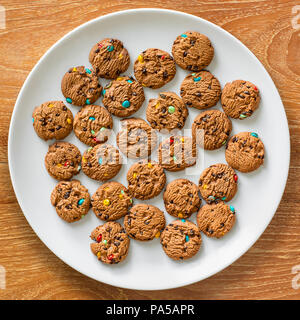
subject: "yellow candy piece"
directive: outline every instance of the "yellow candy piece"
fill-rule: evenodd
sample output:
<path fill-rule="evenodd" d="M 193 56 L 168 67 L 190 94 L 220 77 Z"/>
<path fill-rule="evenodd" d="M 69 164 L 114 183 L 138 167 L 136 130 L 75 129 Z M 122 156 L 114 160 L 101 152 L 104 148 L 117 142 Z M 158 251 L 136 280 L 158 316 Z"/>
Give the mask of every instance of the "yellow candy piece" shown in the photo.
<path fill-rule="evenodd" d="M 144 59 L 142 55 L 140 55 L 138 56 L 138 60 L 140 63 L 144 63 Z"/>
<path fill-rule="evenodd" d="M 55 106 L 53 104 L 49 104 L 48 107 L 51 108 Z"/>
<path fill-rule="evenodd" d="M 77 68 L 74 67 L 73 70 L 73 72 L 77 71 Z"/>
<path fill-rule="evenodd" d="M 104 173 L 104 176 L 108 176 L 108 174 L 106 173 Z"/>
<path fill-rule="evenodd" d="M 203 184 L 203 189 L 207 189 L 208 187 L 209 186 L 205 184 L 204 186 Z"/>
<path fill-rule="evenodd" d="M 133 177 L 134 179 L 138 176 L 137 175 L 136 173 L 133 173 Z"/>
<path fill-rule="evenodd" d="M 71 124 L 72 122 L 73 121 L 69 118 L 67 118 L 67 123 Z"/>
<path fill-rule="evenodd" d="M 159 101 L 155 106 L 156 109 L 158 109 L 160 104 Z"/>
<path fill-rule="evenodd" d="M 143 82 L 142 85 L 143 87 L 147 87 Z"/>
<path fill-rule="evenodd" d="M 60 164 L 57 164 L 57 167 L 62 167 L 62 164 L 58 163 Z"/>
<path fill-rule="evenodd" d="M 121 194 L 119 194 L 119 198 L 122 199 L 123 199 L 123 195 Z"/>
<path fill-rule="evenodd" d="M 99 260 L 101 256 L 101 252 L 98 252 L 97 255 L 97 256 Z"/>
<path fill-rule="evenodd" d="M 184 138 L 179 139 L 182 141 L 180 142 L 184 142 Z"/>
<path fill-rule="evenodd" d="M 123 58 L 123 56 L 121 52 L 119 55 L 119 59 Z"/>
<path fill-rule="evenodd" d="M 103 189 L 106 191 L 108 191 L 110 189 L 107 187 Z"/>
<path fill-rule="evenodd" d="M 82 156 L 82 161 L 85 163 L 88 161 L 83 157 Z"/>
<path fill-rule="evenodd" d="M 156 238 L 159 238 L 161 233 L 160 232 L 159 230 L 155 235 Z"/>
<path fill-rule="evenodd" d="M 115 80 L 119 81 L 123 80 L 123 77 L 119 77 Z"/>
<path fill-rule="evenodd" d="M 178 216 L 178 218 L 182 219 L 183 218 L 183 214 L 181 213 L 179 213 Z"/>
<path fill-rule="evenodd" d="M 152 168 L 153 166 L 150 162 L 147 164 L 148 168 Z"/>
<path fill-rule="evenodd" d="M 105 199 L 104 201 L 103 199 L 103 203 L 106 207 L 107 206 L 110 204 L 110 200 L 109 199 Z"/>

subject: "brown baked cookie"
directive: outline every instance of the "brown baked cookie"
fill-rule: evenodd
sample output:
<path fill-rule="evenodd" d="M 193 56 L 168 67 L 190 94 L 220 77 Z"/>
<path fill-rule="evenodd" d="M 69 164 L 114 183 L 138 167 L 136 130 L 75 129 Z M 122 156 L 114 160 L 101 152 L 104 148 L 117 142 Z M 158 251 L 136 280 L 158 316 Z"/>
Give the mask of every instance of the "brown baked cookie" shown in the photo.
<path fill-rule="evenodd" d="M 173 79 L 176 73 L 176 68 L 173 57 L 168 53 L 159 49 L 151 48 L 142 52 L 138 57 L 134 64 L 134 73 L 136 78 L 143 86 L 148 87 L 154 89 L 162 87 Z"/>
<path fill-rule="evenodd" d="M 176 220 L 168 225 L 164 230 L 161 235 L 161 243 L 166 254 L 171 258 L 175 260 L 181 260 L 188 259 L 195 255 L 199 251 L 201 244 L 201 235 L 197 226 L 193 223 L 187 220 L 184 219 L 180 220 Z"/>
<path fill-rule="evenodd" d="M 90 69 L 83 66 L 77 66 L 79 67 L 70 68 L 68 72 L 64 76 L 61 83 L 61 89 L 63 94 L 66 98 L 67 102 L 77 106 L 83 106 L 86 104 L 92 104 L 99 98 L 102 91 L 102 88 L 98 81 L 98 78 L 94 71 Z"/>
<path fill-rule="evenodd" d="M 190 217 L 193 213 L 199 210 L 201 204 L 201 200 L 198 193 L 199 189 L 197 185 L 190 181 L 186 179 L 176 179 L 167 185 L 166 189 L 164 193 L 163 198 L 166 210 L 169 214 L 173 216 L 181 219 Z"/>
<path fill-rule="evenodd" d="M 155 147 L 157 142 L 157 136 L 155 132 L 143 119 L 135 118 L 130 118 L 121 120 L 121 131 L 117 135 L 117 144 L 121 151 L 129 158 L 137 159 L 138 158 L 145 158 L 149 156 Z"/>
<path fill-rule="evenodd" d="M 235 222 L 235 210 L 233 206 L 229 206 L 223 202 L 218 202 L 220 203 L 208 204 L 204 205 L 200 210 L 197 215 L 197 223 L 199 228 L 206 236 L 219 238 L 223 236 L 230 231 L 233 226 Z"/>
<path fill-rule="evenodd" d="M 107 141 L 109 136 L 110 130 L 113 126 L 113 121 L 111 116 L 109 112 L 104 107 L 95 105 L 87 105 L 82 108 L 75 116 L 74 123 L 73 125 L 75 134 L 80 141 L 88 145 L 93 146 Z"/>
<path fill-rule="evenodd" d="M 202 196 L 205 201 L 209 203 L 217 202 L 221 200 L 226 202 L 231 200 L 235 195 L 237 191 L 237 182 L 238 178 L 235 172 L 232 168 L 225 164 L 216 164 L 210 166 L 203 171 L 200 177 L 199 184 L 199 189 Z"/>
<path fill-rule="evenodd" d="M 63 139 L 69 135 L 72 130 L 73 118 L 72 112 L 68 109 L 62 101 L 50 101 L 42 104 L 34 109 L 32 116 L 33 126 L 38 136 L 42 139 L 46 141 L 50 139 L 54 139 L 59 140 Z"/>
<path fill-rule="evenodd" d="M 85 174 L 92 179 L 100 181 L 105 181 L 111 179 L 118 174 L 122 166 L 122 159 L 118 149 L 108 144 L 98 145 L 91 147 L 86 151 L 84 153 L 82 159 L 82 169 Z"/>
<path fill-rule="evenodd" d="M 130 240 L 126 233 L 125 229 L 119 223 L 115 222 L 106 222 L 105 224 L 101 225 L 94 229 L 90 237 L 97 243 L 92 243 L 90 247 L 93 254 L 97 256 L 98 260 L 104 263 L 109 264 L 116 264 L 124 260 L 128 253 L 130 242 Z"/>
<path fill-rule="evenodd" d="M 120 74 L 124 72 L 128 69 L 130 62 L 130 58 L 128 52 L 126 48 L 124 48 L 123 44 L 120 40 L 109 38 L 105 38 L 93 46 L 90 52 L 89 56 L 89 60 L 98 76 L 104 78 L 109 79 L 113 79 L 117 78 Z"/>
<path fill-rule="evenodd" d="M 78 174 L 81 168 L 80 164 L 81 162 L 81 154 L 78 148 L 74 145 L 70 143 L 66 142 L 56 142 L 50 145 L 47 153 L 45 159 L 45 166 L 49 174 L 54 178 L 58 180 L 70 180 L 73 176 Z"/>
<path fill-rule="evenodd" d="M 182 129 L 185 123 L 186 119 L 188 115 L 188 111 L 182 100 L 175 93 L 171 92 L 162 92 L 157 99 L 150 99 L 146 112 L 146 116 L 148 121 L 153 129 L 159 129 L 157 130 L 165 129 L 169 130 L 178 129 Z"/>
<path fill-rule="evenodd" d="M 217 78 L 213 76 L 210 72 L 204 70 L 199 72 L 188 75 L 182 82 L 180 90 L 180 94 L 186 106 L 197 108 L 195 109 L 206 109 L 212 107 L 216 105 L 220 98 L 221 92 L 221 87 L 219 82 Z"/>
<path fill-rule="evenodd" d="M 77 180 L 73 180 L 71 181 L 62 181 L 58 183 L 54 189 L 51 194 L 51 203 L 55 208 L 58 215 L 64 220 L 70 223 L 79 220 L 85 216 L 88 212 L 90 208 L 90 196 L 88 190 Z"/>
<path fill-rule="evenodd" d="M 143 200 L 150 199 L 158 195 L 163 189 L 165 185 L 166 181 L 166 177 L 163 168 L 158 164 L 154 162 L 149 162 L 141 161 L 133 164 L 130 168 L 127 174 L 128 185 L 128 189 L 131 195 L 136 198 Z"/>
<path fill-rule="evenodd" d="M 172 136 L 164 140 L 159 146 L 158 153 L 158 157 L 160 165 L 165 169 L 169 171 L 179 171 L 196 164 L 196 145 L 192 138 L 188 137 L 176 136 Z"/>
<path fill-rule="evenodd" d="M 173 44 L 172 51 L 173 56 L 175 61 L 181 68 L 192 71 L 199 71 L 209 65 L 214 55 L 214 49 L 212 45 L 210 40 L 204 35 L 194 31 L 187 31 L 177 37 Z"/>
<path fill-rule="evenodd" d="M 124 225 L 127 233 L 131 238 L 142 241 L 147 241 L 152 240 L 155 238 L 159 238 L 161 233 L 165 226 L 165 218 L 163 212 L 155 206 L 144 204 L 139 204 L 132 207 L 129 213 L 125 216 L 124 221 Z"/>
<path fill-rule="evenodd" d="M 227 144 L 226 149 L 225 155 L 227 163 L 233 168 L 238 170 L 242 172 L 250 172 L 255 170 L 259 168 L 264 162 L 264 145 L 258 136 L 258 134 L 254 132 L 241 132 L 231 137 Z"/>
<path fill-rule="evenodd" d="M 132 77 L 124 76 L 123 77 L 119 77 L 111 82 L 106 86 L 104 87 L 103 94 L 103 103 L 110 113 L 116 116 L 121 117 L 127 117 L 139 110 L 143 103 L 145 99 L 144 92 L 142 85 Z"/>
<path fill-rule="evenodd" d="M 126 215 L 129 209 L 132 205 L 132 200 L 127 189 L 120 183 L 115 181 L 113 181 L 102 184 L 93 195 L 91 200 L 92 204 L 92 208 L 96 216 L 101 219 L 105 221 L 110 221 L 117 220 Z"/>
<path fill-rule="evenodd" d="M 208 110 L 199 114 L 195 119 L 192 125 L 192 135 L 195 142 L 201 147 L 207 150 L 214 150 L 219 148 L 226 144 L 232 129 L 232 124 L 230 119 L 222 112 L 218 110 Z"/>
<path fill-rule="evenodd" d="M 224 111 L 229 117 L 237 119 L 244 119 L 252 115 L 254 111 L 258 108 L 260 100 L 259 91 L 257 87 L 249 81 L 239 80 L 234 81 L 226 84 L 222 92 L 221 100 L 222 106 Z"/>

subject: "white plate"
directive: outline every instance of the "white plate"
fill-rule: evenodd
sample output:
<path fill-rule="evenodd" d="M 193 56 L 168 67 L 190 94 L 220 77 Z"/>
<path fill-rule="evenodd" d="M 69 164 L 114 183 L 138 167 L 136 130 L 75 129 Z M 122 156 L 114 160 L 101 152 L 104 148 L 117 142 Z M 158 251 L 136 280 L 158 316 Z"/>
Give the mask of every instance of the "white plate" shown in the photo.
<path fill-rule="evenodd" d="M 248 250 L 263 232 L 273 217 L 283 193 L 288 173 L 290 152 L 288 124 L 280 97 L 272 80 L 260 62 L 241 42 L 219 27 L 198 17 L 175 11 L 156 9 L 142 9 L 119 12 L 100 17 L 77 28 L 58 41 L 39 61 L 26 80 L 18 97 L 12 117 L 9 135 L 8 152 L 11 178 L 18 201 L 29 223 L 39 237 L 48 247 L 55 254 L 66 263 L 83 274 L 102 282 L 125 288 L 154 290 L 178 287 L 202 280 L 218 272 L 232 263 Z M 132 63 L 139 53 L 147 48 L 156 47 L 171 52 L 172 43 L 176 36 L 187 30 L 195 30 L 205 34 L 210 38 L 215 49 L 215 56 L 208 68 L 220 80 L 222 87 L 229 81 L 236 79 L 245 79 L 255 83 L 260 90 L 262 100 L 259 108 L 252 117 L 242 121 L 233 120 L 233 133 L 244 131 L 253 131 L 258 133 L 266 147 L 265 165 L 251 174 L 239 174 L 239 191 L 230 204 L 236 208 L 237 223 L 231 232 L 222 239 L 209 239 L 203 235 L 203 244 L 198 254 L 190 260 L 177 262 L 171 260 L 164 254 L 158 239 L 144 243 L 132 240 L 129 255 L 123 263 L 108 266 L 100 263 L 90 251 L 90 233 L 97 225 L 102 224 L 91 211 L 83 220 L 72 224 L 65 223 L 57 215 L 49 200 L 50 194 L 56 183 L 48 174 L 44 166 L 44 159 L 49 144 L 38 138 L 33 129 L 31 115 L 34 107 L 48 100 L 65 100 L 60 89 L 61 78 L 69 67 L 81 65 L 89 66 L 88 55 L 91 48 L 96 42 L 105 37 L 115 37 L 123 41 L 131 56 L 131 64 L 127 74 L 133 75 Z M 214 163 L 225 162 L 224 148 L 218 151 L 201 153 L 200 166 L 193 175 L 186 177 L 197 183 L 202 169 Z M 174 81 L 159 90 L 145 89 L 146 98 L 155 97 L 160 90 L 171 90 L 179 93 L 180 84 L 187 72 L 178 67 Z M 76 177 L 87 187 L 92 195 L 100 184 L 81 174 Z M 65 140 L 76 144 L 82 152 L 87 148 L 72 134 Z M 126 176 L 129 163 L 121 171 L 115 179 L 127 185 Z M 147 202 L 158 206 L 164 211 L 161 195 Z M 189 128 L 194 118 L 200 111 L 191 110 L 185 128 Z M 185 176 L 186 172 L 172 173 L 167 172 L 167 180 Z M 145 118 L 146 102 L 136 115 Z M 75 115 L 79 107 L 69 106 Z M 114 117 L 114 126 L 118 128 L 119 120 Z M 173 218 L 166 214 L 169 223 Z M 101 80 L 102 85 L 107 81 Z M 195 221 L 195 214 L 191 220 Z M 216 108 L 221 108 L 219 103 Z"/>

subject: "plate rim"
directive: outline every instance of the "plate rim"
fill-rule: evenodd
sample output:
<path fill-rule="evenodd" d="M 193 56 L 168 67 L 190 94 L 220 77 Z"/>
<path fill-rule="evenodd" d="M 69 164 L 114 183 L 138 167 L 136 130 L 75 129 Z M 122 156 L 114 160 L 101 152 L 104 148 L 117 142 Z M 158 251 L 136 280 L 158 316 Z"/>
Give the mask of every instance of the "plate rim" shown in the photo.
<path fill-rule="evenodd" d="M 100 282 L 113 286 L 126 289 L 139 290 L 164 290 L 177 288 L 199 282 L 212 276 L 220 272 L 228 267 L 244 255 L 256 242 L 262 235 L 271 222 L 277 211 L 286 187 L 290 165 L 290 135 L 287 116 L 281 97 L 275 84 L 272 78 L 261 62 L 249 48 L 229 32 L 221 27 L 207 20 L 195 15 L 177 10 L 154 8 L 136 8 L 134 9 L 122 10 L 109 13 L 99 16 L 80 25 L 68 32 L 51 46 L 38 60 L 26 78 L 20 90 L 15 103 L 11 117 L 9 128 L 8 143 L 8 163 L 10 176 L 15 195 L 22 212 L 31 228 L 47 248 L 62 261 L 73 269 L 88 277 Z M 154 287 L 143 287 L 135 285 L 121 285 L 112 279 L 100 280 L 93 276 L 85 273 L 81 268 L 68 262 L 58 253 L 52 250 L 37 230 L 32 227 L 30 215 L 25 212 L 23 201 L 17 186 L 16 178 L 13 172 L 12 165 L 12 147 L 13 133 L 12 129 L 16 120 L 17 109 L 20 109 L 20 100 L 27 85 L 39 64 L 57 47 L 72 34 L 83 28 L 100 20 L 108 19 L 113 16 L 139 12 L 159 13 L 164 12 L 188 17 L 199 20 L 203 23 L 224 33 L 241 46 L 254 58 L 264 73 L 269 78 L 277 93 L 283 111 L 285 116 L 285 120 L 282 124 L 287 134 L 287 146 L 288 153 L 286 154 L 287 160 L 287 164 L 284 169 L 283 175 L 283 181 L 280 192 L 281 196 L 274 200 L 274 214 L 268 219 L 268 223 L 264 226 L 258 236 L 246 246 L 246 248 L 237 254 L 233 254 L 229 262 L 217 268 L 212 268 L 211 272 L 207 273 L 204 277 L 200 274 L 192 280 L 181 281 L 173 285 L 165 285 L 162 287 L 152 288 Z"/>

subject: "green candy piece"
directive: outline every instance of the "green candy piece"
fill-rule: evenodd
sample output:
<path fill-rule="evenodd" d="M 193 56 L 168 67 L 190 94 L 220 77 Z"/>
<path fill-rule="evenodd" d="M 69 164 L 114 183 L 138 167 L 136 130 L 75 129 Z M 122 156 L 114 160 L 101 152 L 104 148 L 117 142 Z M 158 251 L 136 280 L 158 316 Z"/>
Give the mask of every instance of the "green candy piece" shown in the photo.
<path fill-rule="evenodd" d="M 175 112 L 175 107 L 173 106 L 169 106 L 168 108 L 168 112 L 171 114 Z"/>

